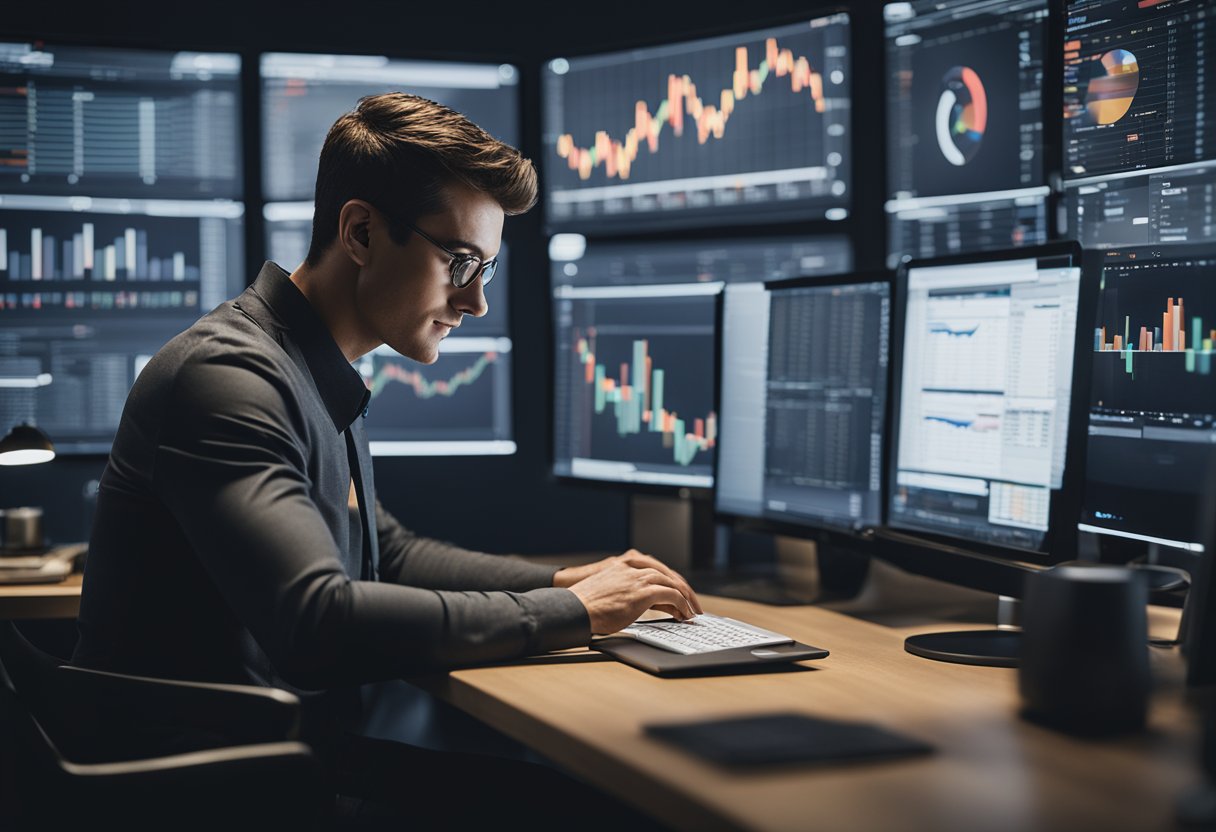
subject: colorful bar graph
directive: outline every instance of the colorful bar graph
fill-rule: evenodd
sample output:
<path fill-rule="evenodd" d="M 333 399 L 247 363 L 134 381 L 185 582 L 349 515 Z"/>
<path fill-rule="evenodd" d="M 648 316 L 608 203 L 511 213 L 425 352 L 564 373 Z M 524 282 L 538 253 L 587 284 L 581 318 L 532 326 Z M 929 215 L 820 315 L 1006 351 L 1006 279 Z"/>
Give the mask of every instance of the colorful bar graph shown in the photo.
<path fill-rule="evenodd" d="M 756 69 L 751 69 L 747 46 L 736 47 L 731 88 L 721 90 L 715 103 L 711 93 L 708 103 L 698 95 L 696 85 L 688 75 L 669 74 L 666 84 L 666 95 L 652 115 L 646 101 L 640 100 L 635 103 L 634 124 L 621 139 L 612 138 L 607 131 L 597 131 L 591 148 L 577 146 L 572 134 L 561 134 L 556 143 L 556 152 L 583 181 L 589 179 L 594 169 L 603 165 L 607 178 L 627 179 L 643 141 L 652 155 L 658 151 L 660 136 L 665 125 L 670 126 L 675 137 L 683 134 L 686 117 L 693 119 L 699 144 L 705 145 L 710 138 L 721 139 L 737 103 L 750 95 L 760 94 L 769 75 L 778 78 L 788 77 L 794 94 L 808 90 L 816 112 L 823 113 L 826 107 L 822 75 L 812 69 L 809 59 L 804 56 L 795 57 L 790 49 L 780 49 L 775 38 L 768 38 L 765 43 L 765 55 Z"/>
<path fill-rule="evenodd" d="M 1126 373 L 1134 375 L 1135 366 L 1134 355 L 1138 353 L 1179 353 L 1184 355 L 1185 371 L 1202 375 L 1211 374 L 1213 344 L 1216 340 L 1216 329 L 1209 330 L 1209 337 L 1205 338 L 1202 319 L 1198 316 L 1192 317 L 1189 341 L 1185 321 L 1185 308 L 1183 298 L 1167 298 L 1166 307 L 1161 316 L 1161 326 L 1150 329 L 1147 325 L 1140 326 L 1134 348 L 1132 344 L 1130 316 L 1125 316 L 1123 334 L 1114 334 L 1112 339 L 1108 341 L 1107 327 L 1095 328 L 1094 348 L 1095 352 L 1118 352 L 1123 360 Z"/>
<path fill-rule="evenodd" d="M 631 362 L 619 364 L 619 381 L 607 375 L 605 366 L 595 361 L 595 330 L 588 330 L 585 337 L 576 337 L 575 349 L 582 368 L 581 378 L 593 388 L 593 403 L 595 415 L 602 415 L 611 406 L 618 434 L 622 437 L 646 432 L 662 434 L 662 447 L 671 449 L 674 461 L 683 466 L 691 465 L 699 452 L 715 447 L 717 432 L 716 413 L 710 412 L 705 418 L 694 418 L 689 431 L 687 421 L 664 407 L 665 371 L 661 368 L 655 368 L 649 353 L 649 341 L 642 339 L 632 341 Z"/>

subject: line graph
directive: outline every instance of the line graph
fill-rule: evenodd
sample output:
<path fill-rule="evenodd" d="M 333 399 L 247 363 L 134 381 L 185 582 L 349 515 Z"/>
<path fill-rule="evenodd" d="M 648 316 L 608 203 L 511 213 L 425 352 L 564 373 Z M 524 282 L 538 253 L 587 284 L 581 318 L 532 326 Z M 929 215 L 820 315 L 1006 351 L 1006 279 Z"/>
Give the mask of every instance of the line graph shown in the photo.
<path fill-rule="evenodd" d="M 353 363 L 371 396 L 362 420 L 375 453 L 418 453 L 408 447 L 412 443 L 442 443 L 443 452 L 450 452 L 454 443 L 489 444 L 511 440 L 510 341 L 504 338 L 455 337 L 444 340 L 434 364 L 420 364 L 382 345 Z"/>
<path fill-rule="evenodd" d="M 478 357 L 472 365 L 458 372 L 449 379 L 428 380 L 420 371 L 409 369 L 402 365 L 395 363 L 385 362 L 378 368 L 368 384 L 372 400 L 377 399 L 391 383 L 402 384 L 411 389 L 417 398 L 425 400 L 438 396 L 452 397 L 461 389 L 476 382 L 491 364 L 497 360 L 497 352 L 485 352 Z"/>
<path fill-rule="evenodd" d="M 658 153 L 660 137 L 665 126 L 670 126 L 675 136 L 683 136 L 686 119 L 692 118 L 698 144 L 704 145 L 712 138 L 721 139 L 738 102 L 750 95 L 760 96 L 769 77 L 788 78 L 792 93 L 808 92 L 816 113 L 823 113 L 825 109 L 822 74 L 813 69 L 809 58 L 803 55 L 795 56 L 791 49 L 779 47 L 776 37 L 765 40 L 765 56 L 755 69 L 751 69 L 747 46 L 736 46 L 732 88 L 719 90 L 718 104 L 708 103 L 698 95 L 697 86 L 689 75 L 668 74 L 666 83 L 667 95 L 652 114 L 645 100 L 637 100 L 634 111 L 635 122 L 622 139 L 613 138 L 607 130 L 596 130 L 593 144 L 588 147 L 577 146 L 572 133 L 564 133 L 557 138 L 556 152 L 582 180 L 589 180 L 594 169 L 602 165 L 608 178 L 628 179 L 643 142 L 650 153 Z"/>

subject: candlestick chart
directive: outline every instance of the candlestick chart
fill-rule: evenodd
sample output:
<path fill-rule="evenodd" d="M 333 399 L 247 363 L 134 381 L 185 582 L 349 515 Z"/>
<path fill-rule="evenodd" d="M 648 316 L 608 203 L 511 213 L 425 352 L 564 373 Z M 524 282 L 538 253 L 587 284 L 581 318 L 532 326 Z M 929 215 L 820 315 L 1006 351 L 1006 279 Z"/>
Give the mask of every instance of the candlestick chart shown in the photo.
<path fill-rule="evenodd" d="M 729 215 L 747 223 L 756 210 L 806 212 L 815 207 L 847 206 L 849 103 L 848 21 L 844 14 L 812 23 L 643 50 L 550 62 L 546 76 L 545 139 L 548 157 L 549 219 L 554 225 L 574 225 L 598 216 L 620 225 L 648 214 L 661 216 L 670 224 L 688 216 Z"/>

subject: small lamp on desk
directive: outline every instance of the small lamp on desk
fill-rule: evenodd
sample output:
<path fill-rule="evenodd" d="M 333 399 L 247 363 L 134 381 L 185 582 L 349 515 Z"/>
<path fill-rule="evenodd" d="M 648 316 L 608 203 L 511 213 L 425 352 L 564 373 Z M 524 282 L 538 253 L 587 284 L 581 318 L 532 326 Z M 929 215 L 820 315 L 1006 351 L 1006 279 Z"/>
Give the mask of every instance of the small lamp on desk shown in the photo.
<path fill-rule="evenodd" d="M 19 466 L 36 464 L 51 461 L 55 456 L 54 445 L 45 433 L 31 424 L 24 423 L 14 426 L 0 441 L 0 466 Z M 43 545 L 40 509 L 24 507 L 3 510 L 3 554 L 40 549 Z"/>

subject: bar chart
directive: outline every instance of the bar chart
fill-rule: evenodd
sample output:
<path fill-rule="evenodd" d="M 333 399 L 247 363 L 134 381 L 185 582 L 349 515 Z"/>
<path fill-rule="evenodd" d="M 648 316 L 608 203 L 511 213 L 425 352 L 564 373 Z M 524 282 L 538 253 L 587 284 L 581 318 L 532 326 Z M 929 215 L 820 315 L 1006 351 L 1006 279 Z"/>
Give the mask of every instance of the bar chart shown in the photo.
<path fill-rule="evenodd" d="M 1172 353 L 1183 358 L 1185 372 L 1211 375 L 1213 345 L 1216 341 L 1216 328 L 1205 328 L 1203 318 L 1197 315 L 1187 320 L 1184 299 L 1169 297 L 1166 301 L 1159 326 L 1146 324 L 1133 327 L 1130 315 L 1124 316 L 1122 328 L 1099 327 L 1095 329 L 1094 352 L 1114 352 L 1120 355 L 1126 374 L 1134 375 L 1137 368 L 1136 359 L 1137 354 Z"/>
<path fill-rule="evenodd" d="M 199 276 L 197 231 L 191 236 L 190 222 L 166 224 L 144 218 L 138 223 L 127 224 L 121 220 L 81 222 L 73 226 L 63 222 L 23 222 L 24 217 L 0 216 L 0 279 L 37 281 L 42 280 L 102 280 L 197 281 Z M 155 226 L 150 235 L 149 224 Z"/>

